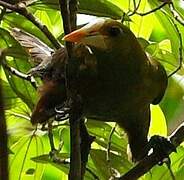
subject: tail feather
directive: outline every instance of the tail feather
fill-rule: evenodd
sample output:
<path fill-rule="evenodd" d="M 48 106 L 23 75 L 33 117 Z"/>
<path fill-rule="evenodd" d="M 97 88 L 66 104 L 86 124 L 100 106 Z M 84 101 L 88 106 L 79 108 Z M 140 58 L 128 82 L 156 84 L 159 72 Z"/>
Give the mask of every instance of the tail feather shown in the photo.
<path fill-rule="evenodd" d="M 34 124 L 46 122 L 48 121 L 48 119 L 55 115 L 55 107 L 56 107 L 63 104 L 66 99 L 66 91 L 65 87 L 64 82 L 50 80 L 44 84 L 40 91 L 40 98 L 32 113 L 31 118 L 31 123 Z"/>

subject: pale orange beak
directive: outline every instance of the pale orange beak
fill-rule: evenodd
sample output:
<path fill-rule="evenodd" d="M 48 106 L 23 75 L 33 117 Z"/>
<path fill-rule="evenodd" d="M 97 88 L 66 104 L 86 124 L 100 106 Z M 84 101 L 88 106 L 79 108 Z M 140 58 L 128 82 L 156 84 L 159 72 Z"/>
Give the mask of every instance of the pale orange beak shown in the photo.
<path fill-rule="evenodd" d="M 74 42 L 81 42 L 85 39 L 90 36 L 93 36 L 99 33 L 100 28 L 104 25 L 102 24 L 106 21 L 103 19 L 97 19 L 81 28 L 70 33 L 65 36 L 64 36 L 63 40 L 65 41 Z"/>
<path fill-rule="evenodd" d="M 87 36 L 87 34 L 85 30 L 81 29 L 77 30 L 76 30 L 70 33 L 63 37 L 64 42 L 65 41 L 72 42 L 80 42 L 81 40 Z"/>

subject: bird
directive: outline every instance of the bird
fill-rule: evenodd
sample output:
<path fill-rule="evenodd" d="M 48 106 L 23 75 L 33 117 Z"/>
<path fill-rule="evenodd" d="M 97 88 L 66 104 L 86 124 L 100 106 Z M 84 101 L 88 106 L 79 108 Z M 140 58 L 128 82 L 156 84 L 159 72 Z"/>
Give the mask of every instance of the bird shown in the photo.
<path fill-rule="evenodd" d="M 87 64 L 85 69 L 81 69 L 78 73 L 78 79 L 76 88 L 81 96 L 83 104 L 83 113 L 85 117 L 102 121 L 111 121 L 116 122 L 120 127 L 124 129 L 127 134 L 132 161 L 139 161 L 147 154 L 148 134 L 150 122 L 150 104 L 158 104 L 162 99 L 166 91 L 168 80 L 166 72 L 164 68 L 157 60 L 147 56 L 133 33 L 128 27 L 117 21 L 110 19 L 100 18 L 79 29 L 72 32 L 62 39 L 68 42 L 73 42 L 77 44 L 82 44 L 89 47 L 94 57 L 93 63 Z"/>
<path fill-rule="evenodd" d="M 71 57 L 73 61 L 68 61 L 68 74 L 67 76 L 70 88 L 73 88 L 80 95 L 82 103 L 82 116 L 87 118 L 106 122 L 107 121 L 116 122 L 127 134 L 131 155 L 131 159 L 136 162 L 141 160 L 148 152 L 147 148 L 148 140 L 148 133 L 150 122 L 150 105 L 159 103 L 162 99 L 166 91 L 168 80 L 166 72 L 163 66 L 155 59 L 147 55 L 139 43 L 132 31 L 126 26 L 116 20 L 105 18 L 99 18 L 82 27 L 64 36 L 63 40 L 69 42 L 75 43 L 74 49 Z M 42 123 L 47 122 L 49 118 L 55 115 L 54 107 L 64 103 L 67 98 L 65 72 L 64 68 L 68 57 L 67 56 L 66 49 L 63 47 L 50 55 L 48 65 L 40 69 L 44 69 L 43 84 L 40 91 L 40 96 L 31 116 L 31 120 L 32 124 Z M 36 50 L 44 52 L 38 45 Z M 61 54 L 58 59 L 57 54 Z M 41 68 L 36 68 L 36 71 Z"/>

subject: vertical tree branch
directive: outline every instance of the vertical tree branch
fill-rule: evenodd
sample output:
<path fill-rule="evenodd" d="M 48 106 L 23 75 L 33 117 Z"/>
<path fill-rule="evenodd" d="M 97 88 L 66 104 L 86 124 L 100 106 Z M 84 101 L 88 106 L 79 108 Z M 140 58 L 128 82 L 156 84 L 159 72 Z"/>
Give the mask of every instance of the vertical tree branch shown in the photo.
<path fill-rule="evenodd" d="M 70 16 L 69 4 L 68 0 L 59 0 L 60 7 L 61 11 L 62 19 L 63 19 L 63 23 L 64 33 L 67 34 L 71 32 Z M 68 54 L 69 58 L 72 53 L 72 43 L 68 42 L 66 42 L 66 46 Z"/>
<path fill-rule="evenodd" d="M 81 154 L 80 145 L 81 141 L 80 134 L 80 124 L 81 116 L 79 113 L 81 110 L 80 106 L 79 108 L 80 102 L 76 102 L 79 100 L 77 97 L 73 97 L 72 100 L 71 111 L 69 120 L 70 124 L 70 167 L 69 176 L 69 180 L 81 180 Z"/>
<path fill-rule="evenodd" d="M 74 87 L 69 87 L 70 82 L 68 82 L 68 76 L 67 78 L 68 72 L 68 66 L 66 69 L 66 84 L 68 98 L 67 96 L 71 109 L 69 121 L 70 123 L 70 138 L 71 142 L 70 147 L 71 147 L 70 154 L 70 163 L 69 180 L 81 180 L 81 163 L 80 138 L 80 130 L 81 106 L 80 97 L 79 97 L 74 89 L 71 89 Z M 77 4 L 77 0 L 59 0 L 60 7 L 63 20 L 64 31 L 66 35 L 67 34 L 71 32 L 71 30 L 75 29 L 76 25 L 76 18 Z M 66 45 L 67 50 L 69 59 L 68 58 L 68 63 L 71 64 L 72 62 L 72 57 L 71 59 L 73 48 L 73 44 L 67 42 Z"/>
<path fill-rule="evenodd" d="M 69 1 L 67 0 L 59 0 L 60 8 L 63 21 L 63 26 L 65 34 L 67 34 L 71 32 L 70 16 L 69 5 Z"/>
<path fill-rule="evenodd" d="M 90 152 L 92 142 L 95 140 L 95 137 L 90 135 L 89 134 L 85 125 L 84 120 L 83 118 L 80 122 L 80 130 L 81 144 L 81 148 L 80 146 L 81 150 L 81 179 L 83 179 L 85 174 L 86 169 L 87 170 L 86 166 L 88 161 L 88 156 Z"/>
<path fill-rule="evenodd" d="M 2 87 L 2 83 L 0 78 L 0 178 L 2 178 L 4 180 L 8 180 L 8 157 L 7 140 L 6 123 L 4 111 L 3 100 Z M 1 66 L 2 58 L 1 53 L 0 51 L 0 68 Z"/>
<path fill-rule="evenodd" d="M 77 17 L 76 18 L 77 10 L 77 0 L 70 0 L 69 7 L 70 12 L 70 16 L 71 30 L 72 31 L 76 29 L 76 25 Z"/>

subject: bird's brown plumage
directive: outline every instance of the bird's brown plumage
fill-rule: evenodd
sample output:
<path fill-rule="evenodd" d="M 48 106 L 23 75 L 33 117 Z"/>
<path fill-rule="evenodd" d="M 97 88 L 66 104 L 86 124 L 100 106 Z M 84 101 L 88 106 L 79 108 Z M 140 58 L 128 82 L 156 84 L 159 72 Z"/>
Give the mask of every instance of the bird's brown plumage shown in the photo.
<path fill-rule="evenodd" d="M 118 22 L 110 19 L 105 20 L 98 20 L 64 37 L 65 40 L 80 43 L 89 46 L 95 59 L 95 65 L 91 71 L 90 67 L 79 72 L 78 84 L 77 88 L 79 93 L 82 97 L 84 105 L 84 113 L 86 117 L 93 118 L 104 121 L 115 121 L 127 132 L 129 143 L 132 154 L 134 160 L 139 160 L 147 153 L 144 147 L 147 143 L 147 137 L 150 121 L 150 104 L 158 104 L 164 95 L 167 84 L 167 76 L 165 71 L 159 62 L 147 57 L 144 51 L 141 47 L 133 33 L 125 26 Z"/>
<path fill-rule="evenodd" d="M 140 160 L 147 153 L 144 147 L 147 145 L 147 137 L 150 121 L 150 104 L 158 104 L 164 95 L 167 84 L 167 76 L 165 71 L 161 64 L 155 60 L 147 57 L 144 51 L 141 47 L 133 33 L 129 29 L 129 28 L 114 20 L 108 19 L 100 19 L 64 37 L 64 40 L 69 41 L 76 42 L 76 46 L 72 57 L 74 60 L 74 64 L 69 64 L 69 82 L 71 82 L 71 88 L 74 88 L 82 98 L 83 106 L 83 114 L 84 116 L 102 121 L 112 121 L 116 122 L 126 131 L 133 159 L 136 160 Z M 65 83 L 63 77 L 64 77 L 63 66 L 65 63 L 61 56 L 57 61 L 53 61 L 46 69 L 52 69 L 52 73 L 48 75 L 44 82 L 43 89 L 41 96 L 31 116 L 32 123 L 41 123 L 48 120 L 53 114 L 54 107 L 63 103 L 66 99 Z"/>

